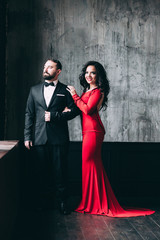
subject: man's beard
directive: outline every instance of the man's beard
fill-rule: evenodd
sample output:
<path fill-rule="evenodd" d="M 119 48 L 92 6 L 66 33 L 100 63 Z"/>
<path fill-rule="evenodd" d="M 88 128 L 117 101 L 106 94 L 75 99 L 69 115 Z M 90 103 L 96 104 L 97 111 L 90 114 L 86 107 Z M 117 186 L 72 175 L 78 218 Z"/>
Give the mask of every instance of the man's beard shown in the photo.
<path fill-rule="evenodd" d="M 56 73 L 55 73 L 51 75 L 48 73 L 47 72 L 46 76 L 44 72 L 43 75 L 44 80 L 52 80 L 56 75 Z"/>

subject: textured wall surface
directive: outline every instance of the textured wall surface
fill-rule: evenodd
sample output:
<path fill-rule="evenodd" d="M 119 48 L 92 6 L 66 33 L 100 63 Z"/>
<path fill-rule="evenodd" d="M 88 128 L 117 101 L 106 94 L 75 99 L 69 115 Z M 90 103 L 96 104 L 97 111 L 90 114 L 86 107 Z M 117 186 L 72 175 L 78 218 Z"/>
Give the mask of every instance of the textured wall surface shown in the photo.
<path fill-rule="evenodd" d="M 65 83 L 75 86 L 79 94 L 82 92 L 79 82 L 78 77 L 83 64 L 89 60 L 97 60 L 103 64 L 107 72 L 111 87 L 111 91 L 109 97 L 108 109 L 100 114 L 106 130 L 105 141 L 150 142 L 160 142 L 160 136 L 160 52 L 160 1 L 132 0 L 64 0 L 32 1 L 8 0 L 7 63 L 7 87 L 6 100 L 7 104 L 6 123 L 6 138 L 20 138 L 23 136 L 24 114 L 25 105 L 30 86 L 42 80 L 41 75 L 44 62 L 51 57 L 57 58 L 63 63 L 63 72 L 61 73 L 60 80 Z M 71 140 L 76 141 L 81 140 L 81 130 L 79 117 L 69 122 Z"/>

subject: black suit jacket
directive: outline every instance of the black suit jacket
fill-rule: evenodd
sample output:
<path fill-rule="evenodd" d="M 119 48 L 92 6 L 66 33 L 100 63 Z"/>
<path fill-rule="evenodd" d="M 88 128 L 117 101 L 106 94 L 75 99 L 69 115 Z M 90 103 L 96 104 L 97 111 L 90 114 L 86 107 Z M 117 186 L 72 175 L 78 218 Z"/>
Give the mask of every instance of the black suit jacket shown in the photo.
<path fill-rule="evenodd" d="M 46 105 L 44 97 L 44 84 L 42 83 L 32 87 L 30 91 L 29 96 L 27 102 L 25 117 L 24 142 L 28 140 L 33 141 L 33 145 L 44 145 L 47 141 L 52 144 L 66 144 L 69 140 L 68 126 L 67 121 L 72 119 L 80 113 L 79 109 L 76 106 L 70 94 L 66 89 L 67 85 L 58 82 L 55 90 L 48 107 Z M 51 122 L 45 122 L 45 111 L 51 112 Z M 67 112 L 63 113 L 63 111 L 66 106 L 71 109 L 71 112 Z"/>

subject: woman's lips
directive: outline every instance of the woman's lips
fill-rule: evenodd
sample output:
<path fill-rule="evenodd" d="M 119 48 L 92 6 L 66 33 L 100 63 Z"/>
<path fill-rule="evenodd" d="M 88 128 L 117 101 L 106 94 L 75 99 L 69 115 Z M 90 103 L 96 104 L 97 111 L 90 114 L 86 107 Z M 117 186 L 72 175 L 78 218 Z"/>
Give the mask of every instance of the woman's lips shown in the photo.
<path fill-rule="evenodd" d="M 87 81 L 92 81 L 92 79 L 88 78 L 87 77 Z"/>

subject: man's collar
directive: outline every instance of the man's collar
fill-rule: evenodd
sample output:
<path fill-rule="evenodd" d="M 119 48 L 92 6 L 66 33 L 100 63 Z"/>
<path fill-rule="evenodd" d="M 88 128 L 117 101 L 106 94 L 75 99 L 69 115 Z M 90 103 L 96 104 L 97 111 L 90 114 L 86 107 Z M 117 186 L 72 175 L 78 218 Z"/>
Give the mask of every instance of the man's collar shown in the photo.
<path fill-rule="evenodd" d="M 58 82 L 58 78 L 57 80 L 54 80 L 53 82 L 55 86 L 56 86 Z M 50 83 L 50 81 L 46 80 L 45 81 L 45 82 Z"/>

